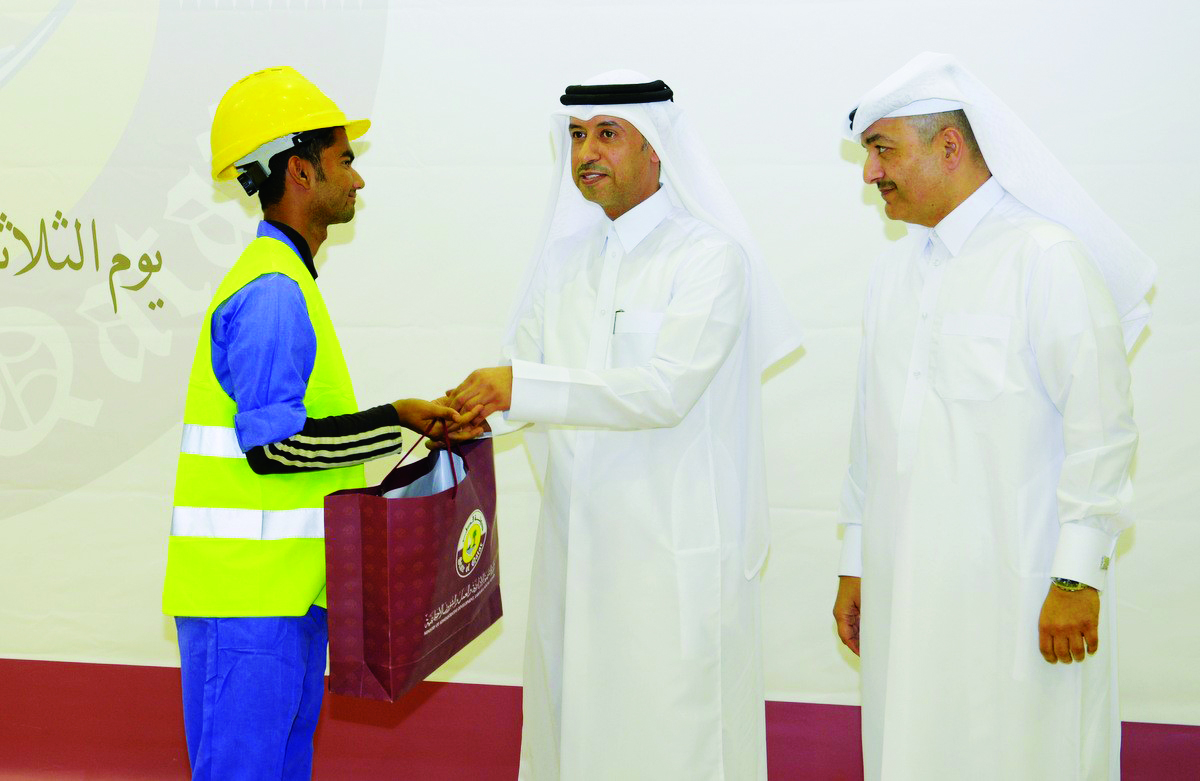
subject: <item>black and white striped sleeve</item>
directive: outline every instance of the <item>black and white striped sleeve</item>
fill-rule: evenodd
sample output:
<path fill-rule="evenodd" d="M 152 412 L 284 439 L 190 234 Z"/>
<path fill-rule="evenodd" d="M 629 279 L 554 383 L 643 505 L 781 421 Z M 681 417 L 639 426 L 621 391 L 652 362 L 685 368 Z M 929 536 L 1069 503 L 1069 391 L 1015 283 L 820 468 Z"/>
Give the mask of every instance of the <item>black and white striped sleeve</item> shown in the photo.
<path fill-rule="evenodd" d="M 301 432 L 281 441 L 251 448 L 246 454 L 251 469 L 257 474 L 278 474 L 310 471 L 356 465 L 398 452 L 402 446 L 401 436 L 402 430 L 395 408 L 389 403 L 360 412 L 317 419 L 307 418 Z"/>

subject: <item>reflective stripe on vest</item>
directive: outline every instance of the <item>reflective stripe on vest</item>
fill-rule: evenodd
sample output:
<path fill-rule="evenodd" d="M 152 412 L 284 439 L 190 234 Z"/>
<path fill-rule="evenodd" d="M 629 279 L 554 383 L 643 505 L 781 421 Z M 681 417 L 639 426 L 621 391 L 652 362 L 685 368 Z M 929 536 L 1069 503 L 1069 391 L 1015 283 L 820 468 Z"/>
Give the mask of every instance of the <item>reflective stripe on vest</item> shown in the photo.
<path fill-rule="evenodd" d="M 306 508 L 268 511 L 230 508 L 178 507 L 173 508 L 171 534 L 177 536 L 206 537 L 257 540 L 277 540 L 291 538 L 324 538 L 323 508 Z"/>
<path fill-rule="evenodd" d="M 204 456 L 241 459 L 245 457 L 237 440 L 235 429 L 231 427 L 207 426 L 192 424 L 184 424 L 180 453 Z"/>

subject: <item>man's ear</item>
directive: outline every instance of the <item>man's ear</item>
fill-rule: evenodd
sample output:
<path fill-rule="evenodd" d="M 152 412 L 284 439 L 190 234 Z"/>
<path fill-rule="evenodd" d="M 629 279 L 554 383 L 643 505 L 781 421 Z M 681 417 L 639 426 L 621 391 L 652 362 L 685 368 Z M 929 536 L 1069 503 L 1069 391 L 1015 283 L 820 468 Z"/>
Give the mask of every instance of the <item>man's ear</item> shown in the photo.
<path fill-rule="evenodd" d="M 286 178 L 298 187 L 307 190 L 312 188 L 315 176 L 315 172 L 311 163 L 297 155 L 294 155 L 289 158 L 287 163 Z"/>
<path fill-rule="evenodd" d="M 955 170 L 966 161 L 967 154 L 965 140 L 962 134 L 956 127 L 946 127 L 939 132 L 938 138 L 945 168 L 949 171 Z"/>

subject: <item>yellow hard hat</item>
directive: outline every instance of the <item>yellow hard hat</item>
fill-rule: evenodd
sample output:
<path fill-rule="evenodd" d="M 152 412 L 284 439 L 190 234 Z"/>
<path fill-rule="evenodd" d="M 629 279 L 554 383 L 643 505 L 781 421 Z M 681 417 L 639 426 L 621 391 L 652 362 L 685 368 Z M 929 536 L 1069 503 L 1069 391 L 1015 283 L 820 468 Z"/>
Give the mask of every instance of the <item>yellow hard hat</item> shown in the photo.
<path fill-rule="evenodd" d="M 239 173 L 235 164 L 268 142 L 308 130 L 344 126 L 348 139 L 352 140 L 362 136 L 371 125 L 368 119 L 348 121 L 344 113 L 322 92 L 293 68 L 284 66 L 264 69 L 248 75 L 229 88 L 216 109 L 210 136 L 212 155 L 212 176 L 218 180 L 235 179 Z"/>

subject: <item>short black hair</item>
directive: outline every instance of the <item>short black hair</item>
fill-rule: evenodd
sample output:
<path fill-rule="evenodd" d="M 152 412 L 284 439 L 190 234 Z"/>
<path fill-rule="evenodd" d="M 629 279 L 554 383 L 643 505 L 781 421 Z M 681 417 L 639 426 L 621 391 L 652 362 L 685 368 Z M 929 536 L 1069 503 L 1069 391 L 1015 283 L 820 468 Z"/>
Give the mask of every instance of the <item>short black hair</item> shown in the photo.
<path fill-rule="evenodd" d="M 318 180 L 324 180 L 325 176 L 321 164 L 322 153 L 336 142 L 336 127 L 329 127 L 304 132 L 298 138 L 296 145 L 273 156 L 269 162 L 270 171 L 268 177 L 259 188 L 258 193 L 261 206 L 264 210 L 278 203 L 282 198 L 284 192 L 285 173 L 288 162 L 292 156 L 296 156 L 313 164 L 316 168 Z"/>

